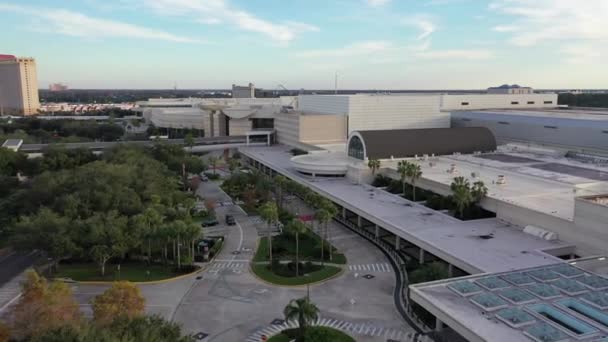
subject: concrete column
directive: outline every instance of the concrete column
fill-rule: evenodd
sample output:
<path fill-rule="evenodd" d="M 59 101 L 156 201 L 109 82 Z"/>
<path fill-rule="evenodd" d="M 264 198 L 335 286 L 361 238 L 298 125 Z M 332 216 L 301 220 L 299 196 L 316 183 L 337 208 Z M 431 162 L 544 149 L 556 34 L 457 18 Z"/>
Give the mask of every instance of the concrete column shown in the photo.
<path fill-rule="evenodd" d="M 397 234 L 396 236 L 395 243 L 395 249 L 398 250 L 400 249 L 400 238 Z"/>
<path fill-rule="evenodd" d="M 375 238 L 378 239 L 379 237 L 379 226 L 377 225 L 375 225 Z"/>
<path fill-rule="evenodd" d="M 442 331 L 444 326 L 442 321 L 440 320 L 436 317 L 435 320 L 436 318 L 435 330 L 436 332 L 440 332 Z"/>
<path fill-rule="evenodd" d="M 246 145 L 249 146 L 250 142 L 250 136 L 248 135 L 246 135 Z"/>
<path fill-rule="evenodd" d="M 451 278 L 453 277 L 453 266 L 452 264 L 448 264 L 448 277 Z"/>
<path fill-rule="evenodd" d="M 362 220 L 360 215 L 358 216 L 357 217 L 357 227 L 360 228 L 362 227 Z"/>
<path fill-rule="evenodd" d="M 346 210 L 344 206 L 342 209 L 342 219 L 345 220 L 346 218 Z"/>
<path fill-rule="evenodd" d="M 424 261 L 425 253 L 424 249 L 420 248 L 419 255 L 419 262 L 420 264 L 424 264 Z"/>

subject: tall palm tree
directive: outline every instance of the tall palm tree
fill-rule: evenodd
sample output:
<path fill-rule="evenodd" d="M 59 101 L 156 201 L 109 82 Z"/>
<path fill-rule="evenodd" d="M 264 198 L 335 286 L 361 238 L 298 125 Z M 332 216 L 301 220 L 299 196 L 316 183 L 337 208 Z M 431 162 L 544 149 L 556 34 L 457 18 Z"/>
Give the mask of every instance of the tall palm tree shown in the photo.
<path fill-rule="evenodd" d="M 299 276 L 299 234 L 302 234 L 306 232 L 307 228 L 306 224 L 300 220 L 298 219 L 292 219 L 286 227 L 286 229 L 290 231 L 295 234 L 296 248 L 296 276 Z"/>
<path fill-rule="evenodd" d="M 472 197 L 469 181 L 460 175 L 459 177 L 455 177 L 453 181 L 450 186 L 452 193 L 452 197 L 455 204 L 460 217 L 462 219 L 464 215 L 464 210 L 469 207 L 473 200 L 473 195 Z"/>
<path fill-rule="evenodd" d="M 487 196 L 488 190 L 483 181 L 479 180 L 475 182 L 474 181 L 471 191 L 474 203 L 480 203 L 482 199 L 486 196 Z"/>
<path fill-rule="evenodd" d="M 400 180 L 402 184 L 402 193 L 405 198 L 405 180 L 406 180 L 409 162 L 405 160 L 402 160 L 398 162 L 397 171 L 398 172 L 400 176 Z"/>
<path fill-rule="evenodd" d="M 369 159 L 368 163 L 368 167 L 371 169 L 372 173 L 372 175 L 375 175 L 375 173 L 381 166 L 381 161 L 378 159 Z"/>
<path fill-rule="evenodd" d="M 333 217 L 330 212 L 326 206 L 321 205 L 317 210 L 315 214 L 315 217 L 318 223 L 320 228 L 322 224 L 326 227 L 327 224 L 331 219 Z M 321 243 L 321 265 L 324 265 L 324 243 L 325 239 L 323 235 L 322 236 L 321 231 L 320 230 L 318 236 L 320 237 Z"/>
<path fill-rule="evenodd" d="M 328 200 L 324 200 L 323 202 L 322 200 L 321 206 L 327 211 L 329 215 L 329 219 L 328 220 L 324 222 L 324 235 L 325 235 L 324 239 L 328 241 L 329 247 L 329 260 L 332 261 L 333 259 L 333 248 L 331 244 L 330 245 L 328 223 L 337 215 L 338 211 L 337 207 L 334 204 L 334 203 Z"/>
<path fill-rule="evenodd" d="M 275 191 L 277 192 L 276 197 L 277 205 L 279 209 L 282 209 L 283 195 L 285 188 L 286 190 L 287 184 L 287 178 L 281 175 L 274 177 L 274 182 L 276 186 Z"/>
<path fill-rule="evenodd" d="M 269 256 L 270 266 L 272 270 L 272 242 L 271 227 L 278 222 L 278 210 L 274 202 L 266 202 L 261 206 L 259 211 L 260 215 L 268 225 L 268 236 L 267 234 L 268 242 Z"/>
<path fill-rule="evenodd" d="M 217 164 L 219 160 L 216 156 L 211 155 L 208 159 L 209 164 L 212 166 L 214 176 L 216 174 L 216 170 Z"/>
<path fill-rule="evenodd" d="M 286 321 L 290 321 L 297 320 L 299 324 L 299 328 L 300 336 L 303 336 L 307 327 L 308 327 L 309 323 L 318 319 L 319 310 L 317 306 L 310 302 L 309 298 L 306 297 L 298 299 L 292 299 L 289 303 L 284 309 L 284 315 Z"/>
<path fill-rule="evenodd" d="M 412 186 L 413 192 L 413 198 L 412 198 L 415 203 L 416 200 L 416 188 L 415 183 L 422 175 L 421 165 L 414 163 L 408 163 L 406 167 L 406 175 L 409 179 Z"/>

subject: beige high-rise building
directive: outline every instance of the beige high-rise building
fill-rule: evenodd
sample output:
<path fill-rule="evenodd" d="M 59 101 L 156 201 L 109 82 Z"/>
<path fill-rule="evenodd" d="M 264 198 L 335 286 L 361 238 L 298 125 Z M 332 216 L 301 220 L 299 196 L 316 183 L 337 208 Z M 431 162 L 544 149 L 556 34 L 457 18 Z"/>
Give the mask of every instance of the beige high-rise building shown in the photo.
<path fill-rule="evenodd" d="M 10 55 L 0 55 L 0 115 L 33 115 L 37 114 L 40 107 L 38 89 L 38 85 L 36 68 L 36 64 L 34 58 L 21 58 Z"/>

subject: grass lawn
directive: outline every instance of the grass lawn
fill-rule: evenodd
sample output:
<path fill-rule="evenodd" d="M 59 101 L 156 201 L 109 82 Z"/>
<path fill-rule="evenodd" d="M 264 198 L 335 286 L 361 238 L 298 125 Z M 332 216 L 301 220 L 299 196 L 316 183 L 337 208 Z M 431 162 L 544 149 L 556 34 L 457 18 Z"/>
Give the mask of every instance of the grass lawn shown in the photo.
<path fill-rule="evenodd" d="M 303 285 L 327 279 L 337 274 L 342 270 L 338 267 L 332 266 L 325 266 L 320 270 L 310 273 L 305 276 L 293 277 L 285 277 L 277 275 L 270 271 L 267 264 L 253 264 L 252 269 L 255 274 L 262 279 L 268 282 L 279 285 Z"/>
<path fill-rule="evenodd" d="M 320 254 L 320 238 L 313 234 L 300 235 L 299 248 L 300 253 L 299 258 L 301 262 L 308 261 L 321 261 Z M 273 256 L 283 260 L 295 260 L 295 240 L 292 238 L 285 235 L 281 235 L 273 237 Z M 262 237 L 259 242 L 258 248 L 253 260 L 255 262 L 264 261 L 268 261 L 268 241 L 267 237 Z M 327 252 L 325 256 L 325 262 L 340 264 L 346 264 L 347 262 L 346 257 L 342 254 L 334 251 L 332 261 L 330 261 Z"/>
<path fill-rule="evenodd" d="M 101 276 L 99 266 L 94 263 L 73 263 L 71 264 L 61 264 L 57 272 L 53 276 L 57 278 L 69 278 L 78 281 L 107 281 L 126 280 L 136 282 L 155 281 L 174 277 L 183 274 L 174 272 L 173 267 L 155 264 L 149 266 L 145 263 L 126 263 L 120 265 L 120 277 L 117 269 L 117 265 L 111 264 L 106 264 L 105 276 Z M 149 276 L 147 273 L 149 270 Z"/>
<path fill-rule="evenodd" d="M 301 342 L 311 341 L 320 342 L 355 342 L 355 339 L 344 333 L 338 330 L 327 327 L 319 327 L 316 326 L 312 327 L 308 327 L 305 334 L 307 338 L 295 340 Z M 295 339 L 298 335 L 298 329 L 287 329 L 281 333 L 270 338 L 267 342 L 287 342 Z"/>

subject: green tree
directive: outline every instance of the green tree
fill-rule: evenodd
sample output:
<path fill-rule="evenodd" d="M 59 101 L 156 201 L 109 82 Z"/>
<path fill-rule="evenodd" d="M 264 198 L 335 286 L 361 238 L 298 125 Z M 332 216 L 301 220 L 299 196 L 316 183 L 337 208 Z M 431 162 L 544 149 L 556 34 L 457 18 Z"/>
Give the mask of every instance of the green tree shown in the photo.
<path fill-rule="evenodd" d="M 452 198 L 461 219 L 464 217 L 464 210 L 470 206 L 473 200 L 473 198 L 470 187 L 469 181 L 460 175 L 459 177 L 455 177 L 453 181 L 450 186 L 452 193 Z"/>
<path fill-rule="evenodd" d="M 372 173 L 372 175 L 375 175 L 375 173 L 381 166 L 381 161 L 378 159 L 369 159 L 368 163 L 368 167 L 371 169 Z"/>
<path fill-rule="evenodd" d="M 402 184 L 402 193 L 405 198 L 405 183 L 407 175 L 408 168 L 409 162 L 405 160 L 402 160 L 398 162 L 397 171 L 400 176 L 400 181 Z"/>
<path fill-rule="evenodd" d="M 284 191 L 287 185 L 287 178 L 281 175 L 277 176 L 273 179 L 275 185 L 277 206 L 280 210 L 282 209 L 283 201 L 283 197 Z"/>
<path fill-rule="evenodd" d="M 214 176 L 216 173 L 217 164 L 219 160 L 216 156 L 211 155 L 207 158 L 209 164 L 212 168 Z"/>
<path fill-rule="evenodd" d="M 259 212 L 262 219 L 267 223 L 268 227 L 268 234 L 267 234 L 269 254 L 270 267 L 272 268 L 273 255 L 272 254 L 272 240 L 271 227 L 277 223 L 279 218 L 278 215 L 278 210 L 275 202 L 266 202 L 260 207 Z"/>
<path fill-rule="evenodd" d="M 409 179 L 412 186 L 413 192 L 413 198 L 412 196 L 414 203 L 416 200 L 416 188 L 415 183 L 422 175 L 421 165 L 414 163 L 408 163 L 406 166 L 406 174 Z"/>
<path fill-rule="evenodd" d="M 131 283 L 126 281 L 114 282 L 111 287 L 93 299 L 92 304 L 94 320 L 97 324 L 104 325 L 110 324 L 114 320 L 119 317 L 129 319 L 143 315 L 145 306 L 145 300 L 138 287 Z"/>
<path fill-rule="evenodd" d="M 306 224 L 301 221 L 298 219 L 293 219 L 287 224 L 286 229 L 295 235 L 296 247 L 296 276 L 300 276 L 299 269 L 299 236 L 300 234 L 304 234 L 306 232 L 307 228 Z"/>
<path fill-rule="evenodd" d="M 231 174 L 235 172 L 240 166 L 240 162 L 236 159 L 234 157 L 230 159 L 229 158 L 228 164 L 229 172 L 230 170 Z"/>
<path fill-rule="evenodd" d="M 486 186 L 483 181 L 479 180 L 475 182 L 474 181 L 471 191 L 474 203 L 480 203 L 482 199 L 486 196 L 487 196 L 488 190 Z"/>
<path fill-rule="evenodd" d="M 195 143 L 194 138 L 192 134 L 193 133 L 187 133 L 184 138 L 184 142 L 189 148 L 191 153 L 193 147 Z"/>
<path fill-rule="evenodd" d="M 148 253 L 147 261 L 149 265 L 152 261 L 152 241 L 158 234 L 158 230 L 163 221 L 162 217 L 158 211 L 152 207 L 148 207 L 143 213 L 136 216 L 135 219 L 138 223 L 143 232 L 142 236 L 147 240 L 147 255 Z"/>
<path fill-rule="evenodd" d="M 283 313 L 286 321 L 291 321 L 298 320 L 299 326 L 300 336 L 303 336 L 310 322 L 314 321 L 318 319 L 319 309 L 315 304 L 311 303 L 308 297 L 297 299 L 292 299 L 289 303 L 284 309 Z"/>

